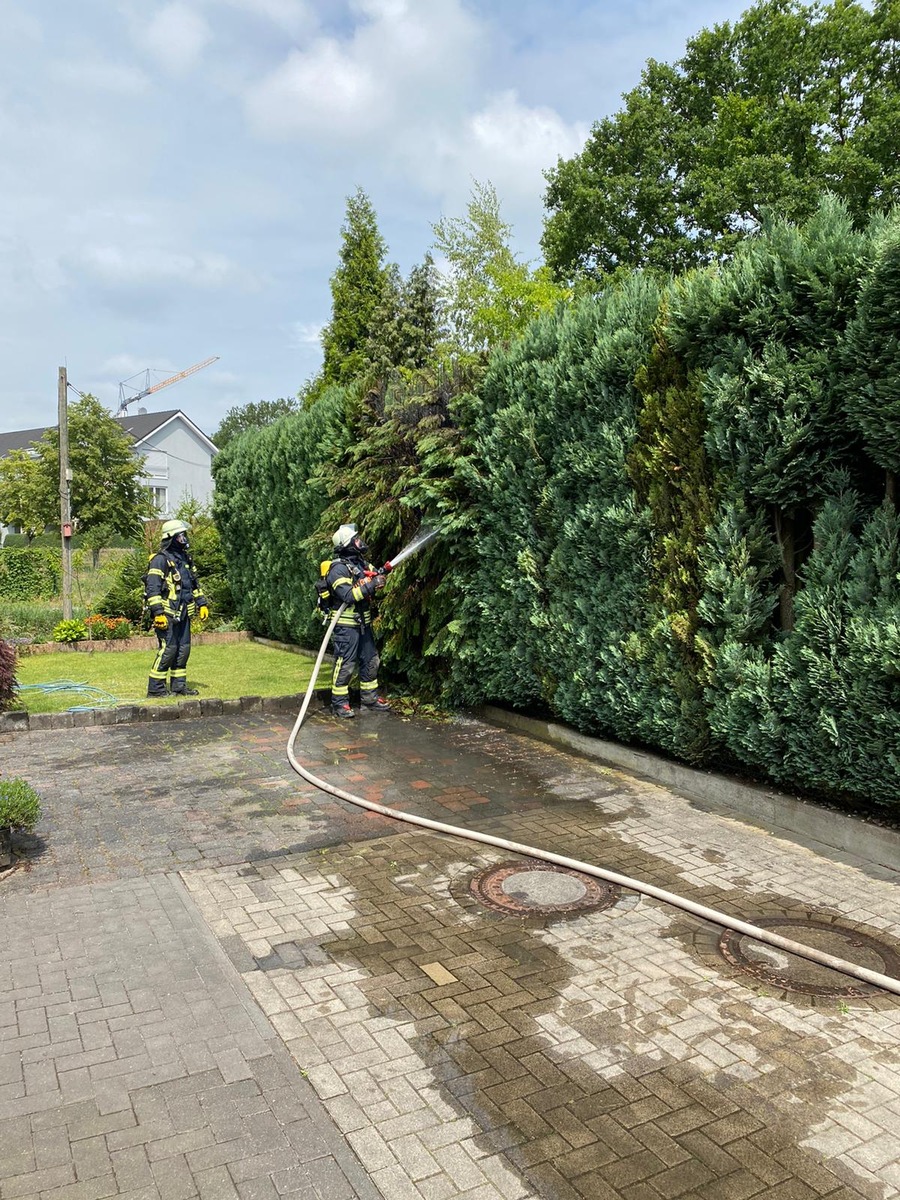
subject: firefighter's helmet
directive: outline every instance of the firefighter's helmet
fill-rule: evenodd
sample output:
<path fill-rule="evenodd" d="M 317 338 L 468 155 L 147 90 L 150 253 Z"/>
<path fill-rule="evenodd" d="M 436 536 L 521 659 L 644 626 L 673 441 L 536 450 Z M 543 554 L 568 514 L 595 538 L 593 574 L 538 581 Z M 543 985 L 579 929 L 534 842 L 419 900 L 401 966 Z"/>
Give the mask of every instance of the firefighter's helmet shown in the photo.
<path fill-rule="evenodd" d="M 335 548 L 340 549 L 349 546 L 358 535 L 357 525 L 351 523 L 347 523 L 340 526 L 333 536 L 332 541 Z"/>
<path fill-rule="evenodd" d="M 164 542 L 172 539 L 181 533 L 189 533 L 189 528 L 185 522 L 177 519 L 174 519 L 165 521 L 161 528 L 161 538 Z"/>

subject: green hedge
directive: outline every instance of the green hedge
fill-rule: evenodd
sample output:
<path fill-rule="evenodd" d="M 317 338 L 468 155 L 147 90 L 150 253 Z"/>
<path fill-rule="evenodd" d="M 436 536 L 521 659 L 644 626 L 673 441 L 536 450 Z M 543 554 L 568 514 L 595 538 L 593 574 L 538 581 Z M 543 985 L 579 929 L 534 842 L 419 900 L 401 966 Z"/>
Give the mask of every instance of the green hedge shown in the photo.
<path fill-rule="evenodd" d="M 314 583 L 318 573 L 318 559 L 331 549 L 323 544 L 317 554 L 306 542 L 314 535 L 329 498 L 316 473 L 325 457 L 337 458 L 347 444 L 346 397 L 341 389 L 330 389 L 312 405 L 269 426 L 247 432 L 231 441 L 214 459 L 213 470 L 216 487 L 214 502 L 215 519 L 221 538 L 232 600 L 247 629 L 282 640 L 308 643 L 317 639 L 319 624 L 315 613 Z"/>
<path fill-rule="evenodd" d="M 389 675 L 461 705 L 490 701 L 559 718 L 583 731 L 647 746 L 689 763 L 741 771 L 805 793 L 857 804 L 900 807 L 900 546 L 896 501 L 900 438 L 900 357 L 892 331 L 900 304 L 900 225 L 895 217 L 858 230 L 840 205 L 827 197 L 804 227 L 774 221 L 739 246 L 730 262 L 660 283 L 636 273 L 599 297 L 578 300 L 538 320 L 517 341 L 494 352 L 478 385 L 408 411 L 389 388 L 330 394 L 313 407 L 234 443 L 216 458 L 216 504 L 235 601 L 249 629 L 308 644 L 319 641 L 311 589 L 328 529 L 348 518 L 359 521 L 378 557 L 425 516 L 441 520 L 445 536 L 385 589 L 379 622 Z"/>
<path fill-rule="evenodd" d="M 59 594 L 61 586 L 61 550 L 42 547 L 5 547 L 0 550 L 0 597 L 16 600 L 26 600 L 50 598 Z"/>

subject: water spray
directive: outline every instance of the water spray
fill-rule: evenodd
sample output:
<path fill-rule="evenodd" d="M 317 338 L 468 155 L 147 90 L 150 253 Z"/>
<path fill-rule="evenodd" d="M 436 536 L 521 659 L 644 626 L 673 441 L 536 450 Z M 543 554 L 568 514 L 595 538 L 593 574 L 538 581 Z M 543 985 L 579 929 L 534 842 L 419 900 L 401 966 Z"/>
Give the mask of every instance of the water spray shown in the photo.
<path fill-rule="evenodd" d="M 384 565 L 384 573 L 388 573 L 406 559 L 419 551 L 440 535 L 440 530 L 436 528 L 424 528 L 417 534 L 409 544 L 405 547 L 391 560 Z"/>

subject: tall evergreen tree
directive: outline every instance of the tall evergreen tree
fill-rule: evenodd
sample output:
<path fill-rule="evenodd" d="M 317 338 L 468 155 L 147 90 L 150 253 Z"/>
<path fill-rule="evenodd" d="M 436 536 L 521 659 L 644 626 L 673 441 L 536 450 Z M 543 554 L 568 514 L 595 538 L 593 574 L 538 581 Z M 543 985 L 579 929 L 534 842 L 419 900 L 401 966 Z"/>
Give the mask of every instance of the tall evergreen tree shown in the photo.
<path fill-rule="evenodd" d="M 441 308 L 436 271 L 429 253 L 422 264 L 413 267 L 407 279 L 403 281 L 398 267 L 392 263 L 385 269 L 384 286 L 380 302 L 373 315 L 365 354 L 376 378 L 383 378 L 395 370 L 411 372 L 421 370 L 435 361 L 437 349 L 442 335 Z"/>
<path fill-rule="evenodd" d="M 391 273 L 384 263 L 386 246 L 378 227 L 376 214 L 370 199 L 359 187 L 355 194 L 348 198 L 345 221 L 341 231 L 340 264 L 331 278 L 332 316 L 322 335 L 324 358 L 322 375 L 324 385 L 348 383 L 364 376 L 370 365 L 370 340 L 378 313 L 391 282 Z"/>

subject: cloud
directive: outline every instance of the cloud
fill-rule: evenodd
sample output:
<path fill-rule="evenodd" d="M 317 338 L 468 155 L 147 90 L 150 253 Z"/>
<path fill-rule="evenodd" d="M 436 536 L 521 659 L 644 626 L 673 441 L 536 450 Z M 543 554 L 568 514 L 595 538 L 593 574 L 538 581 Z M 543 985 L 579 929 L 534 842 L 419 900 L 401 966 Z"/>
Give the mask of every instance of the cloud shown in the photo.
<path fill-rule="evenodd" d="M 337 139 L 358 144 L 370 143 L 374 131 L 391 143 L 425 114 L 459 110 L 454 98 L 464 91 L 478 53 L 478 25 L 456 0 L 434 0 L 427 6 L 399 0 L 361 0 L 353 6 L 363 19 L 345 37 L 323 36 L 313 39 L 307 46 L 293 49 L 281 64 L 246 89 L 245 104 L 249 123 L 261 136 L 281 138 L 304 137 L 327 144 Z"/>
<path fill-rule="evenodd" d="M 202 252 L 189 253 L 153 248 L 127 249 L 109 244 L 93 244 L 85 247 L 74 260 L 86 274 L 102 284 L 112 287 L 176 283 L 198 288 L 213 288 L 240 283 L 246 286 L 251 277 L 224 254 Z"/>
<path fill-rule="evenodd" d="M 530 107 L 520 103 L 514 90 L 509 90 L 495 97 L 468 121 L 467 139 L 473 149 L 486 161 L 507 165 L 517 171 L 538 171 L 553 163 L 558 155 L 571 155 L 581 149 L 589 132 L 587 124 L 565 122 L 555 110 L 546 106 Z"/>
<path fill-rule="evenodd" d="M 145 93 L 150 85 L 150 78 L 146 73 L 133 67 L 96 60 L 79 60 L 59 62 L 51 66 L 50 73 L 55 80 L 78 91 L 91 90 L 123 95 L 136 95 Z"/>
<path fill-rule="evenodd" d="M 159 65 L 171 74 L 185 74 L 196 66 L 210 37 L 210 31 L 206 22 L 200 14 L 183 4 L 175 2 L 163 7 L 141 29 L 137 37 L 138 44 L 156 60 Z"/>
<path fill-rule="evenodd" d="M 315 15 L 310 5 L 300 0 L 224 0 L 229 6 L 262 18 L 294 37 L 310 34 L 315 28 L 317 23 Z"/>
<path fill-rule="evenodd" d="M 318 42 L 310 52 L 293 51 L 285 62 L 247 94 L 247 109 L 252 125 L 267 136 L 294 136 L 302 133 L 327 139 L 337 136 L 362 137 L 381 124 L 390 106 L 390 94 L 372 69 L 344 52 L 338 43 L 329 38 Z"/>
<path fill-rule="evenodd" d="M 305 348 L 311 346 L 320 347 L 322 331 L 325 327 L 323 323 L 296 321 L 289 328 L 289 344 L 295 348 Z"/>

